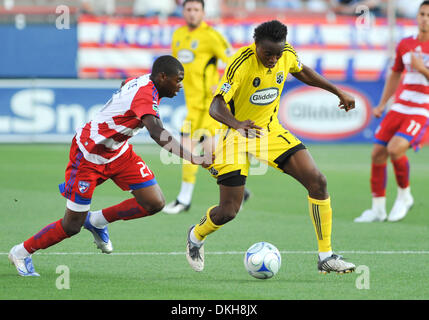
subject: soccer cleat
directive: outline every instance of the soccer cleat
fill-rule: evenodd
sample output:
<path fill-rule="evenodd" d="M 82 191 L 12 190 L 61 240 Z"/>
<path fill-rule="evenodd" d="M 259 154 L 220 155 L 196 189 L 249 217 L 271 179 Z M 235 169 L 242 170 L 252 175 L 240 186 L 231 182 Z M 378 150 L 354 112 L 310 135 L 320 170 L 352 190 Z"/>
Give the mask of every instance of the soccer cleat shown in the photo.
<path fill-rule="evenodd" d="M 194 225 L 192 226 L 191 226 L 188 232 L 187 240 L 186 257 L 188 262 L 193 270 L 200 272 L 204 269 L 204 249 L 203 244 L 199 246 L 193 243 L 190 238 L 190 233 L 193 229 L 195 225 Z"/>
<path fill-rule="evenodd" d="M 186 205 L 180 202 L 176 199 L 175 201 L 171 202 L 164 207 L 163 212 L 169 214 L 179 214 L 180 212 L 187 211 L 190 209 L 190 204 L 188 205 Z"/>
<path fill-rule="evenodd" d="M 110 254 L 113 250 L 113 246 L 111 241 L 110 240 L 108 231 L 107 227 L 105 227 L 101 229 L 95 227 L 91 224 L 89 219 L 90 219 L 91 212 L 88 212 L 84 225 L 84 228 L 91 232 L 93 234 L 94 240 L 95 245 L 96 244 L 97 248 L 101 250 L 103 253 Z"/>
<path fill-rule="evenodd" d="M 410 193 L 405 196 L 401 197 L 397 197 L 390 213 L 387 220 L 391 222 L 395 222 L 403 219 L 414 204 L 414 200 Z"/>
<path fill-rule="evenodd" d="M 350 273 L 354 271 L 356 267 L 353 263 L 348 262 L 344 260 L 342 256 L 336 254 L 332 254 L 331 256 L 321 261 L 319 257 L 318 266 L 319 273 L 324 273 L 322 274 L 330 273 L 331 271 L 339 273 Z"/>
<path fill-rule="evenodd" d="M 354 222 L 362 223 L 371 222 L 381 222 L 385 221 L 387 216 L 385 212 L 376 212 L 378 211 L 372 209 L 368 209 L 363 212 L 362 215 L 354 219 Z"/>
<path fill-rule="evenodd" d="M 15 266 L 17 271 L 19 275 L 24 276 L 40 276 L 35 270 L 32 260 L 31 255 L 28 256 L 24 258 L 19 258 L 14 254 L 14 250 L 16 246 L 14 246 L 10 251 L 8 257 L 9 261 Z"/>

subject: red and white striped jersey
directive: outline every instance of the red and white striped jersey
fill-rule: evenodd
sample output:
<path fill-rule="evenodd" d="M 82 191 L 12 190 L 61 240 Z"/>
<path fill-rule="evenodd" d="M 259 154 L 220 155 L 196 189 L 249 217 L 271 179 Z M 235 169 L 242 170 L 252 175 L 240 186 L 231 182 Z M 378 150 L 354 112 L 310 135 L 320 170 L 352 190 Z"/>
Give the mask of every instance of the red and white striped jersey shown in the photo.
<path fill-rule="evenodd" d="M 96 164 L 106 164 L 112 162 L 123 154 L 129 147 L 128 140 L 139 132 L 143 127 L 141 119 L 143 115 L 150 114 L 159 118 L 158 106 L 160 99 L 156 87 L 149 78 L 149 74 L 136 78 L 128 79 L 121 89 L 114 93 L 112 97 L 96 115 L 93 120 L 87 123 L 76 131 L 76 141 L 86 160 Z"/>
<path fill-rule="evenodd" d="M 400 85 L 396 91 L 394 104 L 392 105 L 391 109 L 401 113 L 408 114 L 422 115 L 429 118 L 429 82 L 424 75 L 420 73 L 411 67 L 411 55 L 413 52 L 417 55 L 421 55 L 427 68 L 429 68 L 429 41 L 423 42 L 418 40 L 416 36 L 412 37 L 408 37 L 401 40 L 396 49 L 396 55 L 394 64 L 391 69 L 396 72 L 404 72 Z"/>

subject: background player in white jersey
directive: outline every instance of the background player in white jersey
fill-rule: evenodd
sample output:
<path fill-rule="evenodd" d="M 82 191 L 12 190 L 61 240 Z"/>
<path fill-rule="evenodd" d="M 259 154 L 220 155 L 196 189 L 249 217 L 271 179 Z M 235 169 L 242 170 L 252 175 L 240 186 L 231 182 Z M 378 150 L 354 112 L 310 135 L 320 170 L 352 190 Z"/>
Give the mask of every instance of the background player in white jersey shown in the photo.
<path fill-rule="evenodd" d="M 363 212 L 361 216 L 355 219 L 355 222 L 371 222 L 388 220 L 389 221 L 398 221 L 404 218 L 414 202 L 410 189 L 409 176 L 409 163 L 406 153 L 411 146 L 417 152 L 429 123 L 429 1 L 423 1 L 420 6 L 417 16 L 418 32 L 417 36 L 403 39 L 397 46 L 395 61 L 390 74 L 387 78 L 380 102 L 373 110 L 374 116 L 378 118 L 382 116 L 389 98 L 395 95 L 394 103 L 376 130 L 375 135 L 375 141 L 372 154 L 371 176 L 370 180 L 372 195 L 372 208 Z M 387 161 L 390 156 L 398 187 L 396 201 L 387 217 L 386 209 Z"/>
<path fill-rule="evenodd" d="M 155 179 L 154 174 L 139 156 L 135 154 L 128 140 L 142 129 L 146 127 L 154 141 L 169 151 L 195 164 L 202 164 L 205 168 L 211 159 L 206 160 L 200 156 L 195 156 L 187 150 L 165 130 L 159 116 L 158 107 L 161 97 L 172 98 L 181 89 L 184 76 L 184 69 L 180 62 L 172 56 L 161 56 L 154 62 L 151 74 L 127 80 L 91 121 L 78 130 L 73 140 L 70 152 L 70 160 L 66 169 L 65 182 L 59 185 L 61 193 L 67 200 L 66 210 L 63 218 L 46 226 L 36 234 L 25 241 L 15 246 L 10 250 L 9 259 L 15 266 L 21 276 L 38 276 L 33 265 L 31 255 L 38 250 L 47 248 L 80 232 L 82 225 L 93 233 L 96 245 L 106 254 L 113 251 L 106 224 L 119 220 L 129 220 L 152 215 L 162 210 L 165 202 L 163 194 Z M 112 179 L 122 190 L 130 191 L 134 197 L 108 208 L 98 211 L 88 213 L 94 188 L 108 179 Z"/>

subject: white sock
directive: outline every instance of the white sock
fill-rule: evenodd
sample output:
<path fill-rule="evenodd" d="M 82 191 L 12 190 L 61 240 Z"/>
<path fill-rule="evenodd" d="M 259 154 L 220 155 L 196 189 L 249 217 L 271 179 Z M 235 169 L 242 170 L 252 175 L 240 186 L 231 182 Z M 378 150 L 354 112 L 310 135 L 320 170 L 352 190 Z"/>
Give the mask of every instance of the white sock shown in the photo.
<path fill-rule="evenodd" d="M 373 197 L 372 200 L 372 210 L 377 213 L 381 213 L 386 212 L 386 197 Z"/>
<path fill-rule="evenodd" d="M 333 252 L 331 251 L 327 251 L 329 252 L 319 252 L 319 257 L 321 261 L 322 261 L 327 258 L 331 256 L 332 256 Z"/>
<path fill-rule="evenodd" d="M 183 182 L 182 180 L 181 188 L 180 192 L 177 198 L 177 200 L 181 203 L 185 205 L 189 205 L 191 203 L 194 187 L 195 186 L 193 183 Z"/>
<path fill-rule="evenodd" d="M 410 190 L 410 186 L 407 186 L 409 187 L 403 189 L 399 187 L 398 186 L 397 194 L 397 198 L 403 199 L 410 196 L 411 194 Z"/>
<path fill-rule="evenodd" d="M 97 210 L 99 211 L 91 211 L 91 214 L 89 220 L 90 222 L 95 228 L 102 229 L 109 223 L 105 218 L 102 213 L 102 210 Z"/>
<path fill-rule="evenodd" d="M 199 246 L 199 245 L 203 244 L 204 240 L 202 241 L 196 238 L 194 231 L 195 226 L 190 232 L 190 238 L 191 242 Z"/>
<path fill-rule="evenodd" d="M 25 248 L 23 244 L 24 243 L 19 243 L 21 244 L 16 245 L 14 249 L 13 253 L 17 258 L 22 259 L 26 258 L 26 257 L 30 256 L 30 254 Z"/>

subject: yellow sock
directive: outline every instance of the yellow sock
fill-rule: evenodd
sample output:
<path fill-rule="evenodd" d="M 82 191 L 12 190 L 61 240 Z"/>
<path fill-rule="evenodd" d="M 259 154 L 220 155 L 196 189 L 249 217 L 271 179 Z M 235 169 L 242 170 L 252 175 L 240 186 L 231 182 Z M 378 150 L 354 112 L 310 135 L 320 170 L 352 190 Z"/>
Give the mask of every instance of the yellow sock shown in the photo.
<path fill-rule="evenodd" d="M 308 197 L 310 217 L 311 217 L 315 230 L 317 238 L 318 244 L 318 248 L 319 252 L 327 252 L 332 251 L 331 242 L 332 216 L 332 209 L 330 203 L 330 198 L 323 200 L 319 200 Z"/>
<path fill-rule="evenodd" d="M 196 225 L 194 229 L 194 234 L 196 238 L 200 241 L 203 241 L 207 236 L 208 235 L 215 231 L 219 229 L 222 225 L 215 225 L 212 221 L 210 217 L 210 211 L 217 206 L 212 206 L 207 210 L 206 214 L 202 218 L 199 224 Z"/>
<path fill-rule="evenodd" d="M 199 166 L 186 161 L 185 160 L 182 166 L 182 181 L 185 182 L 193 184 L 195 184 L 196 180 L 196 177 Z"/>

